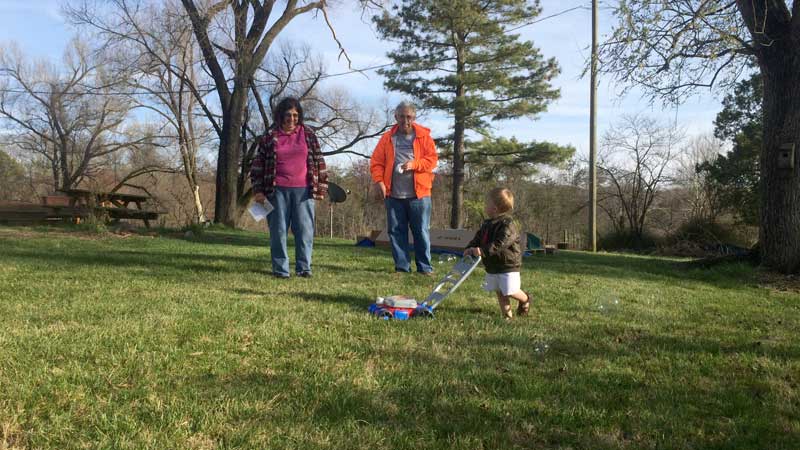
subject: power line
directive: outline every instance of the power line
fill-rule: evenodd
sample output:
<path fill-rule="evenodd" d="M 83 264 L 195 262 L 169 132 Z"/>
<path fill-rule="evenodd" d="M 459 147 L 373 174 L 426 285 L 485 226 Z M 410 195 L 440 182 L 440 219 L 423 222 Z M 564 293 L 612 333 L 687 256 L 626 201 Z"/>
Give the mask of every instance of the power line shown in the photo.
<path fill-rule="evenodd" d="M 291 80 L 286 81 L 285 84 L 293 84 L 339 77 L 353 74 L 373 71 L 382 68 L 394 65 L 394 63 L 384 63 L 386 64 L 375 65 L 332 74 L 323 74 L 318 77 L 311 77 L 303 79 Z M 139 95 L 158 95 L 179 94 L 182 92 L 166 90 L 160 91 L 152 90 L 136 91 L 94 92 L 84 92 L 79 95 L 112 96 L 128 95 L 132 96 Z M 507 32 L 512 32 L 525 27 L 561 16 L 570 12 L 580 9 L 592 9 L 584 5 L 581 5 L 566 9 L 504 31 Z M 41 95 L 50 95 L 56 93 L 55 91 L 34 91 L 22 89 L 6 88 L 0 88 L 0 93 L 9 93 Z M 203 94 L 209 94 L 217 89 L 208 87 L 197 91 Z M 280 84 L 280 82 L 264 83 L 256 84 L 255 87 L 262 87 Z M 82 86 L 81 87 L 91 91 L 97 88 Z M 61 94 L 73 94 L 70 92 L 61 92 Z M 185 93 L 189 94 L 191 92 L 187 91 Z"/>
<path fill-rule="evenodd" d="M 579 5 L 553 14 L 533 21 L 529 22 L 504 31 L 511 32 L 540 22 L 560 16 L 575 10 L 581 9 L 588 10 L 592 8 L 583 5 Z"/>
<path fill-rule="evenodd" d="M 152 90 L 144 89 L 140 91 L 86 92 L 77 93 L 68 91 L 60 92 L 53 91 L 31 90 L 8 88 L 0 88 L 0 92 L 7 93 L 12 93 L 46 95 L 57 93 L 68 95 L 87 95 L 106 96 L 129 95 L 177 94 L 181 93 L 180 91 L 160 90 Z M 286 81 L 285 84 L 294 84 L 337 77 L 375 70 L 393 65 L 395 63 L 388 63 L 331 74 L 324 74 L 317 77 L 312 77 Z M 262 87 L 280 84 L 280 82 L 263 82 L 254 84 L 257 87 Z M 215 91 L 216 88 L 198 88 L 197 91 L 203 94 L 207 94 Z M 90 91 L 97 89 L 89 86 L 79 85 L 79 87 L 86 89 Z M 183 92 L 189 95 L 189 89 Z"/>

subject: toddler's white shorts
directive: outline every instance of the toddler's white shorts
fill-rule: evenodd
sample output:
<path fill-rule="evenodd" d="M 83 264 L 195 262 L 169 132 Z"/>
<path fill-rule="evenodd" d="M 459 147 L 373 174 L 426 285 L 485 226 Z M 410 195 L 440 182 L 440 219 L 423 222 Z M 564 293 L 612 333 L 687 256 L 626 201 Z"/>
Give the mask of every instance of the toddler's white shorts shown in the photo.
<path fill-rule="evenodd" d="M 502 295 L 507 296 L 515 293 L 519 291 L 521 287 L 521 283 L 520 272 L 508 272 L 510 273 L 490 274 L 486 273 L 484 284 L 483 286 L 485 290 L 491 292 L 500 291 Z"/>

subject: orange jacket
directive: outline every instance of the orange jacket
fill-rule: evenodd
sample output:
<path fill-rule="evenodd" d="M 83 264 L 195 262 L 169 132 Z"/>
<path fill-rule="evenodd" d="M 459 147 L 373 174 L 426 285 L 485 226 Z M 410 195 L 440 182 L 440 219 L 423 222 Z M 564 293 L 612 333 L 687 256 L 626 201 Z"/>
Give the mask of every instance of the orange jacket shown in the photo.
<path fill-rule="evenodd" d="M 434 142 L 430 134 L 430 129 L 413 122 L 415 137 L 413 144 L 414 159 L 412 167 L 414 171 L 414 187 L 417 198 L 430 196 L 434 177 L 433 170 L 437 165 L 438 159 Z M 397 131 L 398 127 L 397 125 L 383 135 L 374 149 L 370 162 L 370 171 L 374 183 L 383 182 L 387 190 L 387 194 L 391 192 L 391 183 L 394 166 L 394 151 L 392 138 Z"/>

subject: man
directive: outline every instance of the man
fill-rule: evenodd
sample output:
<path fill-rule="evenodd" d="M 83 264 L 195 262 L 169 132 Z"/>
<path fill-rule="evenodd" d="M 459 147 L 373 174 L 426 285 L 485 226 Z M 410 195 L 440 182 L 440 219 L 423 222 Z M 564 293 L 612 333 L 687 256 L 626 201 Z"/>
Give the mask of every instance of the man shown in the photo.
<path fill-rule="evenodd" d="M 434 177 L 433 170 L 437 166 L 438 159 L 434 142 L 430 135 L 430 130 L 416 123 L 416 109 L 411 103 L 401 102 L 395 109 L 396 125 L 381 137 L 371 157 L 370 168 L 372 178 L 379 188 L 387 210 L 387 225 L 396 272 L 410 272 L 411 268 L 409 255 L 408 231 L 410 227 L 413 236 L 415 261 L 417 272 L 424 275 L 432 275 L 432 270 L 430 251 L 430 240 L 431 190 Z"/>

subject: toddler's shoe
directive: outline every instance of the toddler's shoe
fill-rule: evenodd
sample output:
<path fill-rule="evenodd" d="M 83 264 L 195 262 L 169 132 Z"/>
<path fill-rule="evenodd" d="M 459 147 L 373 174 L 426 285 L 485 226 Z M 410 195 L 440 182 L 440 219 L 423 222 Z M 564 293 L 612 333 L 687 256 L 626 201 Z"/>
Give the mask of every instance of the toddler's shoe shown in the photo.
<path fill-rule="evenodd" d="M 524 302 L 519 302 L 516 313 L 518 317 L 526 316 L 529 314 L 532 298 L 527 292 L 523 291 L 528 299 Z"/>

